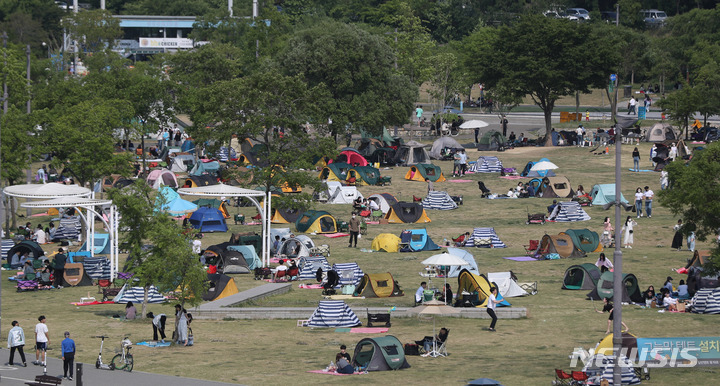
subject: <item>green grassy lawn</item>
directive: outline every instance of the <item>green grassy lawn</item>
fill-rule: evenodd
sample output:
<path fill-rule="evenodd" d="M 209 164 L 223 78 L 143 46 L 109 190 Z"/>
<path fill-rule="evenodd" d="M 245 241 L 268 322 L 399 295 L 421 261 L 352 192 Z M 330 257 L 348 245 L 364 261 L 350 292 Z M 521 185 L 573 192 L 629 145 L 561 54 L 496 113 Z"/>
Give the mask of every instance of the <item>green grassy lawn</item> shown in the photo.
<path fill-rule="evenodd" d="M 596 314 L 584 291 L 561 291 L 563 273 L 569 265 L 596 261 L 597 252 L 581 259 L 527 262 L 510 261 L 501 257 L 524 255 L 527 241 L 570 229 L 587 228 L 601 233 L 603 217 L 615 215 L 598 207 L 586 208 L 591 220 L 579 223 L 547 223 L 543 225 L 526 225 L 527 213 L 543 213 L 550 199 L 481 200 L 476 181 L 482 180 L 493 192 L 504 193 L 519 181 L 500 179 L 497 174 L 465 175 L 469 183 L 437 182 L 434 188 L 464 197 L 464 205 L 453 211 L 427 211 L 432 223 L 413 225 L 371 225 L 358 246 L 369 249 L 372 239 L 380 233 L 398 234 L 405 228 L 426 227 L 436 244 L 479 226 L 493 226 L 508 249 L 470 249 L 483 273 L 512 270 L 522 282 L 538 281 L 538 295 L 509 299 L 513 306 L 528 308 L 528 318 L 498 321 L 497 333 L 486 332 L 489 320 L 437 318 L 437 326 L 450 328 L 447 358 L 408 357 L 411 369 L 340 378 L 343 383 L 360 384 L 417 381 L 427 384 L 460 384 L 479 377 L 490 377 L 509 385 L 548 385 L 554 378 L 554 368 L 570 369 L 568 355 L 577 347 L 590 348 L 605 335 L 607 315 Z M 364 335 L 296 327 L 296 320 L 197 320 L 192 324 L 197 344 L 190 348 L 134 348 L 136 370 L 246 384 L 336 384 L 339 379 L 305 372 L 326 367 L 342 343 L 352 348 Z M 59 338 L 64 330 L 72 331 L 78 347 L 78 362 L 93 363 L 100 343 L 93 335 L 109 334 L 112 348 L 126 335 L 135 342 L 153 337 L 149 320 L 121 321 L 111 317 L 123 311 L 123 305 L 76 307 L 69 304 L 97 291 L 95 286 L 18 294 L 7 278 L 9 271 L 3 271 L 2 290 L 3 331 L 7 331 L 12 320 L 20 320 L 31 345 L 33 327 L 39 314 L 47 315 L 53 356 L 59 356 Z M 677 219 L 655 201 L 653 217 L 637 219 L 634 249 L 623 249 L 623 271 L 636 274 L 643 291 L 648 285 L 661 286 L 668 275 L 675 277 L 675 285 L 683 277 L 670 270 L 683 266 L 692 253 L 672 251 L 669 247 Z M 391 272 L 407 294 L 401 298 L 348 300 L 354 304 L 385 307 L 413 305 L 412 295 L 420 282 L 421 261 L 435 253 L 366 253 L 347 247 L 347 238 L 330 239 L 319 235 L 310 237 L 317 243 L 331 246 L 330 263 L 357 262 L 366 273 Z M 591 156 L 587 148 L 532 148 L 518 148 L 501 153 L 468 151 L 470 161 L 481 155 L 497 155 L 506 167 L 522 169 L 528 161 L 546 157 L 559 166 L 556 174 L 566 176 L 574 188 L 581 183 L 588 192 L 594 184 L 614 182 L 614 155 Z M 623 319 L 638 337 L 717 336 L 717 316 L 673 313 L 663 313 L 635 306 L 623 306 Z M 651 385 L 678 385 L 692 378 L 692 384 L 709 384 L 719 376 L 716 368 L 652 370 Z M 363 195 L 387 191 L 404 201 L 426 194 L 426 184 L 404 180 L 406 166 L 381 171 L 394 178 L 391 187 L 360 187 Z M 623 145 L 623 194 L 631 201 L 634 188 L 647 185 L 659 192 L 659 173 L 630 173 L 632 146 Z M 292 290 L 285 295 L 262 299 L 254 306 L 315 306 L 322 297 L 319 290 L 300 290 L 295 283 Z M 390 333 L 405 343 L 432 333 L 432 321 L 413 318 L 393 318 Z M 320 205 L 316 208 L 329 211 L 340 219 L 349 219 L 350 205 Z M 236 275 L 235 280 L 240 290 L 261 284 L 249 275 Z M 204 246 L 229 240 L 229 234 L 208 234 L 202 241 Z M 641 168 L 649 168 L 649 143 L 641 144 Z M 172 314 L 172 305 L 151 305 L 148 310 Z M 229 225 L 232 231 L 260 230 L 259 226 Z M 231 208 L 231 213 L 255 214 L 254 208 Z M 437 162 L 448 176 L 452 168 L 451 162 Z M 697 242 L 699 249 L 708 249 L 710 244 Z M 32 223 L 47 222 L 47 218 L 33 218 Z M 455 290 L 458 282 L 449 281 Z M 442 286 L 441 279 L 431 283 Z"/>

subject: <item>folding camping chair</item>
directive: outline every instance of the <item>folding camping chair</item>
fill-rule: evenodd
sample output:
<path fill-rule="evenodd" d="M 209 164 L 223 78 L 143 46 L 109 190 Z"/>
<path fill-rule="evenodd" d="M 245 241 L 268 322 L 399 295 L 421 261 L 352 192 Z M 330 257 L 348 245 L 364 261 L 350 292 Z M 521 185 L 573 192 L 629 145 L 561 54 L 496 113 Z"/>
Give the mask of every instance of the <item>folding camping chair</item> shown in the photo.
<path fill-rule="evenodd" d="M 538 249 L 539 245 L 539 240 L 529 240 L 529 244 L 527 245 L 523 245 L 526 251 L 526 255 L 531 256 L 533 256 Z"/>
<path fill-rule="evenodd" d="M 573 381 L 571 382 L 575 385 L 585 385 L 589 377 L 588 377 L 587 373 L 586 373 L 582 371 L 572 371 L 571 374 Z"/>
<path fill-rule="evenodd" d="M 551 383 L 554 385 L 569 385 L 570 380 L 572 379 L 572 375 L 567 373 L 564 371 L 560 369 L 555 369 L 555 380 Z"/>

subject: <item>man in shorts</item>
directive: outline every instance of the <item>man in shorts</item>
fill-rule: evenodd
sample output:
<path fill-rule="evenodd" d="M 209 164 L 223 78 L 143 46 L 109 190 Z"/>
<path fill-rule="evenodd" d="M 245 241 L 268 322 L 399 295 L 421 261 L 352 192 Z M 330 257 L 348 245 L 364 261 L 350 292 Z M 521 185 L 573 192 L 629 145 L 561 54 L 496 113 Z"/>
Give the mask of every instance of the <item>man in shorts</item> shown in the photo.
<path fill-rule="evenodd" d="M 46 352 L 49 341 L 48 328 L 46 324 L 46 319 L 44 315 L 43 315 L 38 318 L 39 323 L 36 324 L 35 329 L 36 351 L 36 361 L 33 362 L 34 365 L 40 365 L 45 363 L 46 357 Z M 39 360 L 41 351 L 42 353 L 42 361 Z"/>

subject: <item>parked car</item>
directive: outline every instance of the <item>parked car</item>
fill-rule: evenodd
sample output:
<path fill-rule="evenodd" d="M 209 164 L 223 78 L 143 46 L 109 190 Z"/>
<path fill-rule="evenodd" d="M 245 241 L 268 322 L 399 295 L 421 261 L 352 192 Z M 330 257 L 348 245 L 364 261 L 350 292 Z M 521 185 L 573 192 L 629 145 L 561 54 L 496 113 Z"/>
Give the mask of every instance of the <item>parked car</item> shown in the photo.
<path fill-rule="evenodd" d="M 615 11 L 601 11 L 601 20 L 605 21 L 609 23 L 614 23 L 616 22 L 617 14 Z"/>
<path fill-rule="evenodd" d="M 666 24 L 667 15 L 664 11 L 660 11 L 655 9 L 651 9 L 649 10 L 640 10 L 641 14 L 647 26 L 656 27 L 662 26 Z"/>
<path fill-rule="evenodd" d="M 565 11 L 566 16 L 573 16 L 577 18 L 578 20 L 582 19 L 588 21 L 586 20 L 590 20 L 590 16 L 588 11 L 586 9 L 582 8 L 570 8 Z"/>

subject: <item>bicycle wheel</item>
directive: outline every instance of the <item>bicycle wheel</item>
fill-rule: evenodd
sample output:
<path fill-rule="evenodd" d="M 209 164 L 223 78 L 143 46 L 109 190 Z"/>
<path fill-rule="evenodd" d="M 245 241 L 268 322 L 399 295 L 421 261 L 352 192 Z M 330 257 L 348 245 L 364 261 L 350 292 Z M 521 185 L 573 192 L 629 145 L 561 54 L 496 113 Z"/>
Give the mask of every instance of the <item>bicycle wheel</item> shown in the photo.
<path fill-rule="evenodd" d="M 116 369 L 121 370 L 125 368 L 126 364 L 124 363 L 122 358 L 122 354 L 117 354 L 112 358 L 111 365 L 114 369 Z"/>
<path fill-rule="evenodd" d="M 131 354 L 127 354 L 126 356 L 125 367 L 123 370 L 129 372 L 131 372 L 134 364 L 133 357 Z"/>

